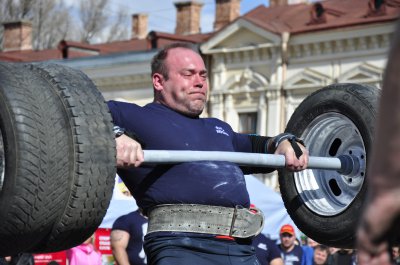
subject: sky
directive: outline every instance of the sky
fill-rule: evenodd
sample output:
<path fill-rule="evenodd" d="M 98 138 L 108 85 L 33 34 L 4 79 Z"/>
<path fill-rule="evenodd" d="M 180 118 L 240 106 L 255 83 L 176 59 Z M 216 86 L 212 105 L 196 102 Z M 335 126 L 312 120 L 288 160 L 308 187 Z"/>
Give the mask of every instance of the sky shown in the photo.
<path fill-rule="evenodd" d="M 176 10 L 174 4 L 176 2 L 183 2 L 188 0 L 110 0 L 110 4 L 107 9 L 110 16 L 116 15 L 118 10 L 121 8 L 129 15 L 140 13 L 148 13 L 148 31 L 161 31 L 163 32 L 174 33 L 176 24 Z M 201 18 L 201 32 L 205 33 L 213 31 L 213 25 L 215 14 L 215 0 L 196 0 L 199 2 L 203 3 Z M 268 0 L 241 0 L 241 10 L 240 14 L 242 15 L 260 5 L 268 6 Z M 80 2 L 76 0 L 62 0 L 69 8 L 75 8 Z"/>

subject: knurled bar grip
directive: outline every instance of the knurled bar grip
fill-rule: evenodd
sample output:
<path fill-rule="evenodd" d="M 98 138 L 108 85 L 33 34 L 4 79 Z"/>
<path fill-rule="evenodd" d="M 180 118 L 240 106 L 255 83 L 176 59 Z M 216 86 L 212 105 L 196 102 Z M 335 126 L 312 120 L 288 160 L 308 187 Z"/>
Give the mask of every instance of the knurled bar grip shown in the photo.
<path fill-rule="evenodd" d="M 164 150 L 144 150 L 144 162 L 151 164 L 166 164 L 201 161 L 223 161 L 235 163 L 244 166 L 256 166 L 261 167 L 282 168 L 285 166 L 285 157 L 282 155 L 265 154 L 255 153 L 233 152 L 213 151 L 186 151 Z M 314 157 L 310 156 L 308 166 L 309 169 L 322 169 L 342 171 L 342 160 L 338 158 L 322 157 Z"/>

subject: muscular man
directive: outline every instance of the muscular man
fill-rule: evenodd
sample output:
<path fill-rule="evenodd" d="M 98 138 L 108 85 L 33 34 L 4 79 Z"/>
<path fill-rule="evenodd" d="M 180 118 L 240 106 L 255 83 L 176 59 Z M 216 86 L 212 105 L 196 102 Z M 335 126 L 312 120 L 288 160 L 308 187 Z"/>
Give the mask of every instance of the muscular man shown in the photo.
<path fill-rule="evenodd" d="M 111 236 L 111 245 L 114 257 L 118 265 L 146 265 L 146 257 L 143 248 L 143 240 L 147 230 L 147 219 L 141 215 L 140 211 L 138 210 L 122 216 L 121 216 L 115 220 L 112 227 Z"/>
<path fill-rule="evenodd" d="M 286 169 L 294 171 L 306 169 L 308 161 L 308 153 L 304 146 L 295 142 L 299 139 L 291 135 L 280 135 L 274 138 L 236 133 L 226 122 L 213 118 L 199 118 L 206 104 L 208 91 L 207 72 L 203 59 L 193 46 L 179 43 L 168 46 L 156 54 L 152 61 L 152 78 L 155 101 L 143 107 L 134 104 L 112 101 L 108 103 L 114 123 L 125 130 L 123 135 L 120 128 L 116 128 L 116 140 L 118 173 L 136 200 L 137 204 L 149 218 L 148 231 L 144 245 L 149 264 L 199 264 L 258 264 L 250 239 L 261 231 L 260 213 L 249 210 L 250 203 L 243 173 L 270 172 L 271 169 L 263 168 L 241 167 L 231 162 L 202 161 L 169 165 L 141 165 L 144 160 L 143 149 L 154 150 L 184 150 L 270 153 L 283 154 L 286 159 Z M 136 134 L 133 140 L 131 133 Z"/>

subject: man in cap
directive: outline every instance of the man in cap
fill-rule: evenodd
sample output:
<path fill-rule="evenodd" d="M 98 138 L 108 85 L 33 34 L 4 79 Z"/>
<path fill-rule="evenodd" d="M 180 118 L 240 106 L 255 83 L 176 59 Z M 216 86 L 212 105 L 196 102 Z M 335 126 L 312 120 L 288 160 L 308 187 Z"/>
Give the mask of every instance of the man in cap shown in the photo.
<path fill-rule="evenodd" d="M 295 231 L 292 225 L 288 224 L 286 224 L 281 227 L 280 232 L 280 239 L 281 243 L 278 246 L 281 252 L 281 255 L 285 265 L 301 265 L 302 263 L 303 250 L 302 250 L 301 246 L 295 244 L 296 240 Z"/>

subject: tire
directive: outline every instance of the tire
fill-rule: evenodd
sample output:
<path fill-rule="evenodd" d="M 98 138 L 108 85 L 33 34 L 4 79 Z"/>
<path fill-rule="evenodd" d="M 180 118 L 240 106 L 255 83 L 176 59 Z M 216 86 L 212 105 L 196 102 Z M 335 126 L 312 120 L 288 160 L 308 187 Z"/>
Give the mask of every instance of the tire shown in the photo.
<path fill-rule="evenodd" d="M 49 89 L 48 85 L 44 80 L 32 73 L 25 71 L 21 64 L 0 63 L 0 186 L 0 256 L 12 255 L 26 250 L 36 244 L 50 232 L 50 228 L 57 218 L 57 204 L 61 201 L 67 199 L 68 194 L 64 189 L 56 194 L 52 191 L 61 185 L 63 175 L 58 172 L 65 172 L 67 161 L 64 157 L 64 151 L 68 148 L 66 140 L 68 136 L 64 129 L 68 121 L 62 114 L 61 110 L 62 104 Z"/>
<path fill-rule="evenodd" d="M 294 173 L 279 170 L 279 180 L 282 197 L 287 211 L 300 230 L 308 236 L 321 244 L 341 248 L 353 248 L 355 244 L 355 235 L 357 226 L 366 194 L 366 167 L 373 138 L 380 94 L 378 89 L 367 85 L 347 84 L 334 84 L 315 92 L 306 98 L 297 108 L 288 123 L 285 131 L 290 132 L 303 139 L 309 151 L 310 156 L 335 157 L 344 154 L 351 154 L 361 165 L 348 175 L 342 175 L 336 171 L 308 169 L 302 172 Z"/>
<path fill-rule="evenodd" d="M 48 63 L 30 64 L 28 69 L 47 81 L 48 85 L 61 101 L 63 114 L 70 122 L 66 128 L 69 134 L 70 159 L 73 165 L 69 170 L 69 174 L 58 189 L 59 193 L 66 188 L 70 190 L 68 199 L 59 205 L 62 211 L 47 237 L 39 244 L 30 251 L 33 252 L 53 252 L 67 249 L 75 246 L 83 242 L 93 234 L 100 224 L 105 215 L 111 199 L 116 171 L 116 153 L 114 135 L 112 129 L 113 125 L 110 113 L 104 99 L 91 80 L 80 71 L 61 65 Z"/>

